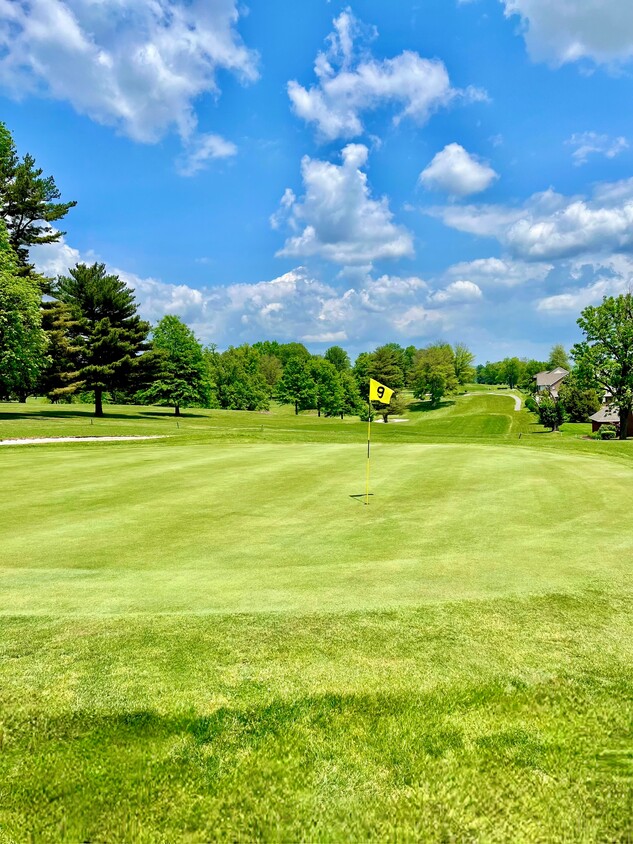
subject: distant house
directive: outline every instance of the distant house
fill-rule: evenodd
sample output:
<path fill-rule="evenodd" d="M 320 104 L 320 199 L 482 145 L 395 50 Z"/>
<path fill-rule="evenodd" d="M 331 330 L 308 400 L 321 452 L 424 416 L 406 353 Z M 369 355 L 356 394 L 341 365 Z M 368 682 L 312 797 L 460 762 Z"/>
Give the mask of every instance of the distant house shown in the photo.
<path fill-rule="evenodd" d="M 561 367 L 557 367 L 550 371 L 540 372 L 533 376 L 536 383 L 536 393 L 549 392 L 554 398 L 558 398 L 558 391 L 562 383 L 570 372 Z"/>
<path fill-rule="evenodd" d="M 619 408 L 611 405 L 604 405 L 598 412 L 589 417 L 592 424 L 592 433 L 597 432 L 601 426 L 606 424 L 613 425 L 619 430 L 620 423 L 619 414 Z M 627 429 L 627 437 L 633 437 L 633 414 L 629 414 Z"/>

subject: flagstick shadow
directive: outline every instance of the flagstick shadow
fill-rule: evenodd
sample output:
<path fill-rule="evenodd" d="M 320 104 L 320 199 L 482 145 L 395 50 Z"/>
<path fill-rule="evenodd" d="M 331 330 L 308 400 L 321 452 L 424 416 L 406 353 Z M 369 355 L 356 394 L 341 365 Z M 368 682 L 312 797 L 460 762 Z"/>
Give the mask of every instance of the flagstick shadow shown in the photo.
<path fill-rule="evenodd" d="M 366 499 L 367 495 L 371 497 L 371 496 L 375 495 L 372 493 L 363 493 L 359 494 L 353 494 L 349 495 L 349 497 L 362 503 L 362 499 Z"/>

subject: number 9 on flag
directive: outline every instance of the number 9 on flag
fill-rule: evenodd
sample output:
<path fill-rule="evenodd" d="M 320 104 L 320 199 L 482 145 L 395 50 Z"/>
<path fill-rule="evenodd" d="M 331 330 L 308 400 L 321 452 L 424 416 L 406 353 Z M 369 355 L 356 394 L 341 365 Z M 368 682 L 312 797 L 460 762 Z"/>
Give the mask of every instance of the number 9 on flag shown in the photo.
<path fill-rule="evenodd" d="M 370 379 L 369 397 L 370 401 L 377 401 L 385 404 L 389 404 L 394 391 L 384 385 L 373 379 Z"/>

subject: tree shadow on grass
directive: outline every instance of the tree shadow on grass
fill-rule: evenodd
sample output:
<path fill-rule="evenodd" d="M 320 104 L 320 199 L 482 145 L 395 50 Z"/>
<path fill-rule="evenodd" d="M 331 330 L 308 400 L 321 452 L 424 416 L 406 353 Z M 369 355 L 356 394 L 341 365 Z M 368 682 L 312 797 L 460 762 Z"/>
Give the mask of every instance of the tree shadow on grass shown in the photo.
<path fill-rule="evenodd" d="M 437 404 L 433 404 L 429 401 L 418 401 L 410 404 L 407 409 L 409 413 L 424 413 L 440 409 L 454 406 L 457 403 L 453 400 L 443 400 Z"/>

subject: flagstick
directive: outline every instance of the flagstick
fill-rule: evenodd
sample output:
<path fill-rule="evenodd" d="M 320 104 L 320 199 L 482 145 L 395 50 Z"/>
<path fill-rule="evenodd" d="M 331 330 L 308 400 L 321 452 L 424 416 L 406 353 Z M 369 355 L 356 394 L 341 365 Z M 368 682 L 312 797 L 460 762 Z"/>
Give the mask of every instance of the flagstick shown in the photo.
<path fill-rule="evenodd" d="M 368 404 L 368 430 L 367 453 L 366 476 L 366 496 L 365 504 L 368 505 L 369 490 L 370 470 L 370 445 L 371 423 L 371 402 L 369 399 Z"/>

